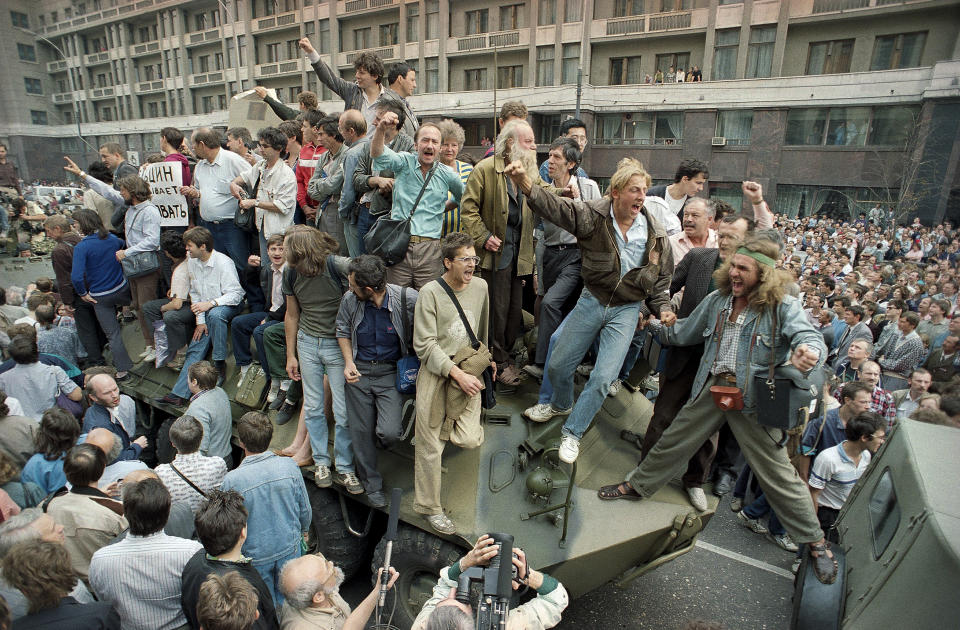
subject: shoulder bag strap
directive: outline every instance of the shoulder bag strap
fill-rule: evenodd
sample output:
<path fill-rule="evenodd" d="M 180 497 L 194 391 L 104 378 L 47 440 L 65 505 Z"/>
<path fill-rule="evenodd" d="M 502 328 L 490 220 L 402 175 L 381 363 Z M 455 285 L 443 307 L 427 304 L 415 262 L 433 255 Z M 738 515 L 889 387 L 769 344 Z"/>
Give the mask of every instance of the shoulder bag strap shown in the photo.
<path fill-rule="evenodd" d="M 480 348 L 480 343 L 475 335 L 469 322 L 466 317 L 461 305 L 460 304 L 452 289 L 442 277 L 438 278 L 438 282 L 444 289 L 457 309 L 462 322 L 469 336 L 471 342 L 471 346 L 475 349 Z"/>
<path fill-rule="evenodd" d="M 410 326 L 409 319 L 407 314 L 406 305 L 407 298 L 406 296 L 407 288 L 401 286 L 401 297 L 400 301 L 401 309 L 401 318 L 404 328 L 404 335 L 403 340 L 406 345 L 407 342 L 407 337 L 411 327 Z M 412 349 L 412 343 L 407 347 Z M 389 299 L 389 292 L 387 295 L 387 299 Z"/>
<path fill-rule="evenodd" d="M 436 163 L 428 172 L 428 173 L 410 212 L 409 218 L 412 220 L 413 215 L 419 204 L 425 192 L 427 186 L 434 173 L 437 169 Z"/>
<path fill-rule="evenodd" d="M 169 465 L 172 470 L 194 490 L 203 497 L 207 499 L 207 494 L 202 490 L 180 471 L 176 468 L 172 462 Z"/>

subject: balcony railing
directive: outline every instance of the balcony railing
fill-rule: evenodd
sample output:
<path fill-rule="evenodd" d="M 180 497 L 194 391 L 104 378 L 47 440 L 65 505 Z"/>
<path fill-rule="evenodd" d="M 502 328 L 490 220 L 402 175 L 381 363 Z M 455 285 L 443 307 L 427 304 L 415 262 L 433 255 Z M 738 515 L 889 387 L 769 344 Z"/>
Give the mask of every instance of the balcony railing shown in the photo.
<path fill-rule="evenodd" d="M 84 56 L 84 61 L 85 65 L 95 65 L 109 62 L 109 53 L 104 51 L 98 53 L 88 54 Z"/>
<path fill-rule="evenodd" d="M 153 52 L 158 52 L 160 49 L 160 41 L 153 41 L 133 45 L 131 46 L 134 56 L 138 56 Z"/>
<path fill-rule="evenodd" d="M 448 47 L 448 51 L 463 52 L 515 46 L 524 46 L 528 45 L 529 31 L 512 30 L 485 34 L 471 35 L 463 37 L 453 38 L 454 45 Z"/>
<path fill-rule="evenodd" d="M 254 32 L 292 26 L 296 25 L 298 21 L 297 16 L 297 11 L 294 11 L 256 20 L 254 28 Z"/>
<path fill-rule="evenodd" d="M 707 28 L 708 9 L 695 9 L 684 11 L 678 11 L 627 17 L 596 20 L 589 24 L 592 38 L 602 38 L 623 35 L 627 35 L 695 28 Z"/>
<path fill-rule="evenodd" d="M 400 4 L 400 0 L 341 0 L 338 4 L 338 14 L 356 12 L 371 9 L 376 9 Z"/>
<path fill-rule="evenodd" d="M 219 82 L 223 81 L 223 71 L 216 71 L 203 74 L 196 74 L 192 75 L 191 80 L 192 85 L 196 86 Z"/>
<path fill-rule="evenodd" d="M 52 94 L 52 102 L 55 104 L 61 104 L 68 103 L 72 102 L 72 92 L 65 92 L 63 93 L 56 93 Z"/>
<path fill-rule="evenodd" d="M 834 12 L 847 10 L 865 8 L 870 6 L 870 0 L 814 0 L 812 13 L 816 14 Z"/>
<path fill-rule="evenodd" d="M 255 67 L 255 73 L 257 78 L 272 76 L 276 76 L 300 73 L 303 67 L 303 59 L 297 59 L 280 62 L 270 63 L 264 64 L 260 64 Z"/>
<path fill-rule="evenodd" d="M 47 63 L 47 72 L 54 72 L 65 71 L 67 68 L 67 62 L 64 60 L 59 60 L 57 61 L 52 61 Z"/>
<path fill-rule="evenodd" d="M 113 97 L 115 92 L 114 87 L 110 86 L 108 87 L 96 88 L 92 88 L 88 91 L 92 99 L 101 99 Z"/>
<path fill-rule="evenodd" d="M 219 26 L 214 28 L 197 32 L 191 32 L 186 35 L 186 45 L 188 46 L 206 43 L 216 41 L 222 39 L 222 30 Z"/>
<path fill-rule="evenodd" d="M 164 83 L 162 79 L 160 80 L 138 82 L 136 85 L 136 93 L 141 94 L 155 92 L 164 90 Z"/>
<path fill-rule="evenodd" d="M 372 52 L 378 55 L 384 61 L 392 60 L 400 58 L 399 45 L 390 46 L 375 48 L 357 50 L 345 53 L 337 53 L 337 64 L 340 66 L 352 65 L 356 58 L 365 52 Z"/>

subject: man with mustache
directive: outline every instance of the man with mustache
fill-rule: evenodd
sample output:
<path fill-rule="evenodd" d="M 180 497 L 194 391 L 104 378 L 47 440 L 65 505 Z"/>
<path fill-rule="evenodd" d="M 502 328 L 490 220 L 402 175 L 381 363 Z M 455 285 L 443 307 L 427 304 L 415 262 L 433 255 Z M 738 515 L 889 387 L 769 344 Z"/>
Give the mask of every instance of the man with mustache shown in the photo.
<path fill-rule="evenodd" d="M 534 262 L 533 233 L 535 220 L 524 195 L 504 173 L 505 165 L 515 161 L 521 162 L 528 173 L 537 174 L 534 130 L 525 120 L 515 119 L 505 124 L 495 142 L 495 153 L 477 164 L 467 183 L 461 203 L 461 219 L 464 231 L 472 237 L 481 261 L 479 265 L 481 276 L 486 280 L 490 294 L 490 332 L 493 357 L 498 365 L 499 381 L 507 386 L 519 383 L 519 373 L 510 361 L 510 351 L 522 326 L 522 303 L 523 277 L 532 274 Z M 547 185 L 535 174 L 536 185 Z"/>
<path fill-rule="evenodd" d="M 692 248 L 705 248 L 716 249 L 718 245 L 717 231 L 710 228 L 715 213 L 713 205 L 703 198 L 696 197 L 688 200 L 684 208 L 682 223 L 682 231 L 669 237 L 674 256 L 674 261 L 677 265 Z"/>

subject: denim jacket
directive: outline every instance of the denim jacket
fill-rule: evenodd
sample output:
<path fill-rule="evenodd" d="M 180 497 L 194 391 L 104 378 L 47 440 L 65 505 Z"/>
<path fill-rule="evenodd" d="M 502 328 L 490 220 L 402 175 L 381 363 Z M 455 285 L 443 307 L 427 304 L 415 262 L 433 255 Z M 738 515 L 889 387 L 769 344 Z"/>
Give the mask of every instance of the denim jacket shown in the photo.
<path fill-rule="evenodd" d="M 827 355 L 823 337 L 809 322 L 798 299 L 787 294 L 778 306 L 778 331 L 772 331 L 773 322 L 770 311 L 761 313 L 750 308 L 745 311 L 744 333 L 738 342 L 736 359 L 737 386 L 744 391 L 744 412 L 755 412 L 755 401 L 753 375 L 767 373 L 775 339 L 776 343 L 775 365 L 781 365 L 789 361 L 793 351 L 801 343 L 821 353 L 815 370 L 821 368 Z M 705 347 L 700 366 L 691 393 L 691 399 L 699 395 L 709 379 L 719 346 L 718 318 L 729 297 L 715 290 L 707 296 L 688 317 L 681 319 L 672 327 L 664 327 L 657 331 L 663 345 L 686 346 L 704 343 Z M 757 337 L 752 352 L 750 348 L 754 333 Z"/>
<path fill-rule="evenodd" d="M 271 451 L 246 456 L 239 466 L 224 477 L 222 490 L 235 490 L 242 494 L 249 514 L 247 522 L 248 537 L 242 548 L 242 553 L 251 558 L 254 564 L 269 562 L 290 554 L 300 543 L 303 532 L 309 530 L 312 514 L 303 477 L 299 469 L 292 459 L 278 456 Z"/>
<path fill-rule="evenodd" d="M 411 343 L 415 309 L 418 292 L 411 288 L 405 288 L 392 284 L 387 284 L 386 288 L 391 321 L 400 339 L 401 354 L 405 356 L 412 352 Z M 336 337 L 341 338 L 349 338 L 352 346 L 352 360 L 356 359 L 357 349 L 356 331 L 363 320 L 365 310 L 353 291 L 345 293 L 336 318 Z M 401 290 L 406 290 L 406 306 L 407 312 L 405 316 L 401 314 Z"/>

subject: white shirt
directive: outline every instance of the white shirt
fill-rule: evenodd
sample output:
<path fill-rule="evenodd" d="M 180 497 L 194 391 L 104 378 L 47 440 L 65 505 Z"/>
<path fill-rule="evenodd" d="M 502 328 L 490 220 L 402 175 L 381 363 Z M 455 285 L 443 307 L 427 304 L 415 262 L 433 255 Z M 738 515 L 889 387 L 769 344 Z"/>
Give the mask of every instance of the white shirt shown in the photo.
<path fill-rule="evenodd" d="M 198 161 L 194 169 L 193 184 L 201 194 L 199 205 L 201 218 L 207 221 L 215 221 L 232 220 L 235 215 L 238 202 L 230 192 L 230 182 L 250 168 L 249 164 L 240 156 L 228 150 L 220 149 L 212 162 L 205 160 Z"/>
<path fill-rule="evenodd" d="M 275 268 L 271 265 L 272 280 L 271 303 L 270 311 L 272 312 L 276 311 L 282 307 L 285 301 L 282 291 L 282 277 L 283 271 L 286 267 L 286 263 L 283 263 L 279 268 Z"/>
<path fill-rule="evenodd" d="M 170 286 L 171 298 L 177 298 L 188 299 L 189 297 L 190 281 L 186 259 L 174 268 L 172 272 Z"/>
<path fill-rule="evenodd" d="M 258 174 L 260 179 L 257 197 L 257 202 L 272 202 L 279 208 L 280 212 L 267 211 L 259 207 L 256 210 L 256 224 L 264 240 L 275 234 L 284 232 L 293 222 L 293 217 L 296 204 L 297 184 L 294 172 L 283 160 L 277 159 L 273 167 L 268 168 L 265 161 L 248 168 L 243 174 L 244 181 L 252 188 L 256 185 Z"/>
<path fill-rule="evenodd" d="M 206 262 L 191 257 L 187 260 L 190 285 L 189 296 L 192 303 L 196 304 L 207 301 L 216 300 L 216 306 L 234 306 L 239 304 L 244 296 L 244 292 L 240 284 L 236 268 L 231 258 L 215 250 L 211 254 Z M 198 325 L 205 323 L 205 313 L 198 313 L 195 318 Z"/>
<path fill-rule="evenodd" d="M 682 231 L 682 224 L 677 215 L 683 203 L 674 211 L 665 199 L 654 196 L 647 196 L 644 203 L 644 207 L 654 216 L 658 219 L 665 229 L 669 237 L 675 234 Z M 670 194 L 667 194 L 668 199 Z"/>

